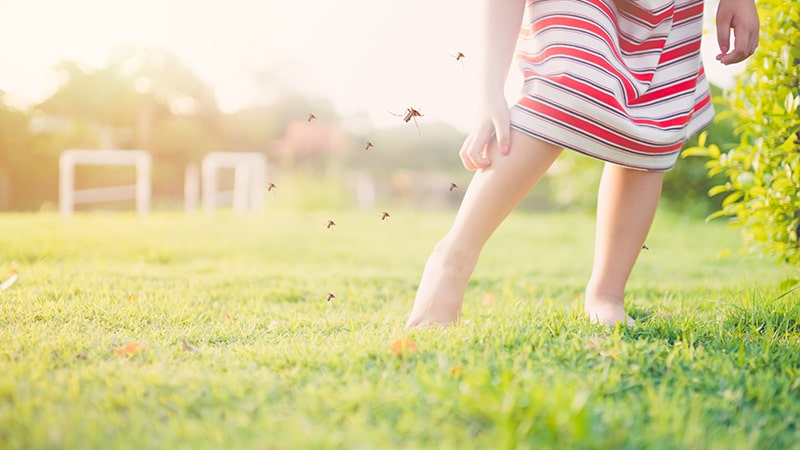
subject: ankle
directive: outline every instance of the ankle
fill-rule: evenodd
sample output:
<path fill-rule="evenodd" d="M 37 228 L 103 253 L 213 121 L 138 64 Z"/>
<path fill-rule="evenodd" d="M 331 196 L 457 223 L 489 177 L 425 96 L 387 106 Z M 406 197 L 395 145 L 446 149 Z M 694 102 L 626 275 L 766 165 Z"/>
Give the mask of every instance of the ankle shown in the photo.
<path fill-rule="evenodd" d="M 587 306 L 615 306 L 624 307 L 624 298 L 621 296 L 612 296 L 592 295 L 586 294 L 584 304 Z"/>
<path fill-rule="evenodd" d="M 626 313 L 624 305 L 624 292 L 598 289 L 595 285 L 590 284 L 587 288 L 585 293 L 584 312 L 591 322 L 612 326 L 620 323 L 635 327 L 635 321 Z"/>
<path fill-rule="evenodd" d="M 431 257 L 436 259 L 440 265 L 450 271 L 457 273 L 461 273 L 465 272 L 470 273 L 476 264 L 479 255 L 479 251 L 472 250 L 457 242 L 445 237 L 437 243 L 434 247 Z"/>
<path fill-rule="evenodd" d="M 624 286 L 620 288 L 611 287 L 590 281 L 585 290 L 585 303 L 595 305 L 617 305 L 622 306 L 624 303 Z"/>

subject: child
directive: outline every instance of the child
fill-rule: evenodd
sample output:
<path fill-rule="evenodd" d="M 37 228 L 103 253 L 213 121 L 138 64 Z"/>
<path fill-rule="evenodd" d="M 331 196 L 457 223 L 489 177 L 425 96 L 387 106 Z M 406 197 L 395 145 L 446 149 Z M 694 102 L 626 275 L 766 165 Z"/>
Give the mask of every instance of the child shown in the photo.
<path fill-rule="evenodd" d="M 625 312 L 623 301 L 625 285 L 651 225 L 661 190 L 663 172 L 672 168 L 684 141 L 712 121 L 713 112 L 700 54 L 704 0 L 483 0 L 482 22 L 485 44 L 478 95 L 480 118 L 464 142 L 459 153 L 465 168 L 475 172 L 450 231 L 437 243 L 426 264 L 406 327 L 452 324 L 459 319 L 466 287 L 482 248 L 496 228 L 543 175 L 565 147 L 605 161 L 598 197 L 595 252 L 592 273 L 586 288 L 584 310 L 591 321 L 609 325 L 635 323 Z M 718 61 L 724 64 L 738 63 L 752 54 L 757 46 L 759 24 L 754 0 L 720 0 L 717 12 Z M 509 110 L 504 95 L 505 80 L 514 49 L 525 79 L 520 100 Z M 518 32 L 524 16 L 528 18 L 522 33 Z M 735 47 L 729 48 L 732 29 Z"/>

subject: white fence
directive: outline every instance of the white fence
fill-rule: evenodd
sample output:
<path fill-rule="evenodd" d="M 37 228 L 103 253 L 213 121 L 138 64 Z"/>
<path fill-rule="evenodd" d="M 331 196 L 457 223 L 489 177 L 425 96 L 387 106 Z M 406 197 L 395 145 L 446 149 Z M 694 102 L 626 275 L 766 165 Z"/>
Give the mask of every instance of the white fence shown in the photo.
<path fill-rule="evenodd" d="M 72 149 L 64 151 L 60 156 L 59 205 L 62 216 L 71 216 L 76 204 L 115 201 L 135 199 L 137 212 L 142 216 L 150 211 L 152 159 L 148 151 L 140 150 L 80 150 Z M 185 174 L 184 187 L 185 207 L 187 212 L 196 210 L 200 191 L 200 178 L 202 178 L 202 200 L 203 208 L 210 213 L 223 204 L 231 204 L 236 213 L 258 212 L 263 209 L 266 188 L 267 162 L 265 155 L 255 152 L 211 152 L 204 157 L 199 172 L 196 165 L 188 166 Z M 75 190 L 75 170 L 77 165 L 131 165 L 136 167 L 136 184 Z M 232 190 L 219 191 L 219 172 L 224 169 L 234 169 L 234 185 Z"/>
<path fill-rule="evenodd" d="M 151 197 L 151 176 L 152 160 L 148 151 L 138 150 L 72 150 L 62 151 L 59 161 L 60 176 L 59 183 L 59 203 L 60 211 L 63 216 L 69 216 L 73 213 L 75 205 L 81 203 L 104 202 L 135 199 L 137 214 L 144 215 L 149 212 Z M 136 184 L 110 187 L 75 190 L 75 167 L 80 164 L 89 165 L 133 165 L 136 169 Z"/>
<path fill-rule="evenodd" d="M 203 208 L 208 212 L 214 211 L 220 203 L 232 203 L 233 209 L 236 213 L 257 212 L 263 210 L 266 188 L 267 162 L 266 158 L 262 153 L 252 152 L 211 152 L 204 157 L 201 168 L 202 176 L 202 198 Z M 219 191 L 218 180 L 219 169 L 230 168 L 234 169 L 234 185 L 232 191 Z"/>

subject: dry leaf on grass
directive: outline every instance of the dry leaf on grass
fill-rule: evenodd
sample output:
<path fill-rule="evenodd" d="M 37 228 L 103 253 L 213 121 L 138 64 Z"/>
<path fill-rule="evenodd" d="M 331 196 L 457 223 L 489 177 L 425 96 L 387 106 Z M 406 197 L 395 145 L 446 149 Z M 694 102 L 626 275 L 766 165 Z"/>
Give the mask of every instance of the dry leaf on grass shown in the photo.
<path fill-rule="evenodd" d="M 392 352 L 397 356 L 409 355 L 412 354 L 417 353 L 418 350 L 414 341 L 406 338 L 397 340 L 391 344 L 390 348 Z"/>
<path fill-rule="evenodd" d="M 114 351 L 114 353 L 119 356 L 132 356 L 138 353 L 146 348 L 146 344 L 142 342 L 133 342 L 122 347 Z"/>

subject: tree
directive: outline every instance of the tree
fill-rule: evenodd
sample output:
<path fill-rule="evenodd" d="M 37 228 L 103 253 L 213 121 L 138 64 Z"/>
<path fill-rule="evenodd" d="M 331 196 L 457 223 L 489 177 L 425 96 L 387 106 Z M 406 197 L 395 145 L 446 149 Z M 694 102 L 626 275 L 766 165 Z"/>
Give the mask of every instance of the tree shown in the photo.
<path fill-rule="evenodd" d="M 151 147 L 155 152 L 159 151 L 153 137 L 162 121 L 172 117 L 185 117 L 197 122 L 199 126 L 208 129 L 218 129 L 221 115 L 212 89 L 198 78 L 175 54 L 165 49 L 134 46 L 130 45 L 118 48 L 112 54 L 108 68 L 123 78 L 128 86 L 137 94 L 132 105 L 135 123 L 137 146 L 143 148 Z M 188 159 L 202 153 L 186 150 L 184 156 Z"/>
<path fill-rule="evenodd" d="M 94 121 L 116 127 L 123 127 L 132 124 L 132 117 L 129 117 L 132 107 L 134 92 L 129 83 L 111 67 L 95 70 L 85 67 L 74 61 L 62 61 L 53 68 L 61 80 L 61 84 L 58 90 L 38 106 L 38 110 L 51 115 L 72 118 L 73 120 Z"/>
<path fill-rule="evenodd" d="M 51 153 L 56 154 L 69 147 L 93 148 L 104 147 L 151 150 L 158 168 L 154 173 L 154 193 L 175 196 L 181 194 L 185 166 L 192 162 L 197 162 L 208 152 L 222 149 L 222 118 L 212 89 L 203 82 L 173 53 L 165 49 L 122 45 L 113 52 L 107 64 L 100 68 L 90 68 L 71 61 L 60 62 L 55 68 L 63 82 L 54 94 L 35 108 L 34 114 L 47 117 L 60 126 L 46 128 L 37 134 L 42 138 L 49 138 L 52 144 Z M 118 175 L 107 170 L 102 173 L 95 171 L 80 178 L 94 186 Z"/>
<path fill-rule="evenodd" d="M 0 91 L 0 208 L 14 207 L 16 202 L 13 195 L 16 191 L 14 175 L 19 173 L 19 169 L 24 167 L 19 158 L 20 150 L 29 146 L 31 140 L 28 120 L 25 114 L 6 105 L 4 92 Z"/>
<path fill-rule="evenodd" d="M 114 51 L 107 66 L 97 69 L 88 68 L 71 61 L 62 61 L 55 68 L 62 78 L 61 87 L 36 109 L 45 113 L 70 119 L 104 131 L 113 130 L 113 145 L 119 147 L 151 148 L 154 131 L 160 122 L 172 116 L 190 117 L 203 122 L 201 126 L 214 128 L 219 119 L 220 114 L 212 89 L 204 84 L 176 55 L 164 49 L 123 46 Z"/>
<path fill-rule="evenodd" d="M 708 144 L 702 137 L 697 146 L 685 150 L 684 155 L 700 155 L 708 158 L 706 165 L 709 176 L 723 175 L 724 182 L 711 188 L 709 195 L 726 194 L 719 210 L 708 218 L 731 217 L 734 224 L 742 227 L 751 249 L 775 255 L 782 261 L 800 266 L 800 132 L 800 3 L 795 1 L 771 0 L 760 0 L 758 4 L 762 24 L 760 47 L 750 59 L 746 70 L 728 96 L 735 128 L 739 141 L 729 147 Z"/>

